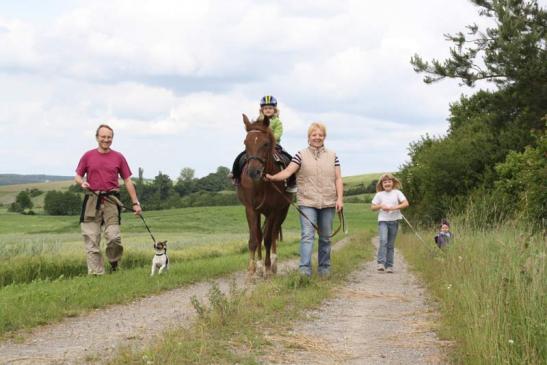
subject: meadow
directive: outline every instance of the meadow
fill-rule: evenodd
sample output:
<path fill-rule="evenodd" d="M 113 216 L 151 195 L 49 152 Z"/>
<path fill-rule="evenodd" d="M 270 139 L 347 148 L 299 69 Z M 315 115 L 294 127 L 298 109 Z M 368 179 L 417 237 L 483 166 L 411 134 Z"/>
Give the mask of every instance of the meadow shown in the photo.
<path fill-rule="evenodd" d="M 125 252 L 119 272 L 99 278 L 88 277 L 82 240 L 79 232 L 78 217 L 26 216 L 0 209 L 0 305 L 3 309 L 0 313 L 0 335 L 17 330 L 51 322 L 111 304 L 127 302 L 137 298 L 198 281 L 213 278 L 246 268 L 248 235 L 244 211 L 241 206 L 192 208 L 145 212 L 144 216 L 157 239 L 168 240 L 171 265 L 169 274 L 151 279 L 148 277 L 153 254 L 152 241 L 140 219 L 127 212 L 122 215 L 122 236 Z M 291 208 L 284 227 L 284 242 L 280 243 L 278 251 L 281 260 L 298 255 L 299 223 L 295 211 Z M 347 204 L 345 210 L 347 225 L 350 231 L 360 231 L 374 226 L 375 217 L 365 204 Z M 342 238 L 344 234 L 339 234 L 334 240 Z"/>
<path fill-rule="evenodd" d="M 468 226 L 458 218 L 451 222 L 455 238 L 445 251 L 439 250 L 433 242 L 434 230 L 419 232 L 426 242 L 422 243 L 410 232 L 398 238 L 398 245 L 413 268 L 425 282 L 440 310 L 442 317 L 439 333 L 442 338 L 456 343 L 451 352 L 453 362 L 459 364 L 545 364 L 547 360 L 547 277 L 545 269 L 547 246 L 543 233 L 533 233 L 521 224 L 505 223 L 491 229 L 484 229 Z"/>

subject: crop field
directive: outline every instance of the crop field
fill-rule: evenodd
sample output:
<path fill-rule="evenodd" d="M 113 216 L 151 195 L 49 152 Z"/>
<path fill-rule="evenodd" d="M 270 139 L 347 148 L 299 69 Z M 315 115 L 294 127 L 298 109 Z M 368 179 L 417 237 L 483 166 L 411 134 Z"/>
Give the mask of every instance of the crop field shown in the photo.
<path fill-rule="evenodd" d="M 0 186 L 0 204 L 5 205 L 11 204 L 15 199 L 18 193 L 27 189 L 37 189 L 41 190 L 45 192 L 52 190 L 65 190 L 74 183 L 73 180 L 68 180 L 64 181 L 54 181 L 42 183 L 15 184 L 13 185 L 4 185 Z M 34 204 L 36 208 L 42 208 L 45 194 L 42 194 L 32 199 Z"/>

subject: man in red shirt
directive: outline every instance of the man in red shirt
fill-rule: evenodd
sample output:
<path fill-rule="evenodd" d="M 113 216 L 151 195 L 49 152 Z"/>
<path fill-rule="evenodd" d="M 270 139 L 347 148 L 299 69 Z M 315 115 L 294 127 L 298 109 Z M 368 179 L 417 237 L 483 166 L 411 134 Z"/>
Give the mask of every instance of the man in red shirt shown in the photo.
<path fill-rule="evenodd" d="M 104 225 L 104 234 L 107 241 L 106 250 L 106 255 L 110 263 L 112 271 L 116 271 L 123 252 L 120 233 L 120 219 L 121 207 L 116 203 L 119 199 L 119 190 L 118 177 L 122 178 L 132 201 L 135 214 L 139 215 L 142 211 L 138 201 L 136 191 L 131 179 L 132 174 L 127 162 L 122 154 L 110 148 L 113 138 L 113 129 L 107 125 L 101 124 L 96 131 L 96 139 L 99 147 L 86 152 L 80 160 L 76 170 L 75 180 L 86 192 L 83 204 L 80 220 L 81 229 L 84 239 L 87 256 L 88 275 L 104 275 L 104 269 L 103 259 L 100 249 L 101 229 Z"/>

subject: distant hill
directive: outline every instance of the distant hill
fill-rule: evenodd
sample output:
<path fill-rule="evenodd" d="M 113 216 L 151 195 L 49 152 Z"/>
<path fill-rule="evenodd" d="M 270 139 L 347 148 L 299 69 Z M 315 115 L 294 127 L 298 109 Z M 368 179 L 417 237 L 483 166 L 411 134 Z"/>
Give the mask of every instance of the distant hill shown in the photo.
<path fill-rule="evenodd" d="M 53 181 L 61 181 L 72 180 L 74 176 L 66 176 L 46 175 L 42 174 L 38 175 L 31 175 L 9 174 L 0 174 L 0 185 L 12 185 L 16 184 L 39 183 L 45 183 Z"/>
<path fill-rule="evenodd" d="M 382 174 L 383 173 L 369 173 L 365 174 L 348 176 L 343 177 L 343 179 L 344 185 L 351 186 L 362 184 L 366 185 L 370 184 L 373 180 L 375 180 L 379 179 Z"/>

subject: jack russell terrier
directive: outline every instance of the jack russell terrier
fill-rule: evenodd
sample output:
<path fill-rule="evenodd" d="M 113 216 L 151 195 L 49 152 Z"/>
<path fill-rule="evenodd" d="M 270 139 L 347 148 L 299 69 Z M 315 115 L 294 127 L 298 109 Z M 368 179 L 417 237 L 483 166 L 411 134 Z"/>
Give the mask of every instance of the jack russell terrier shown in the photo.
<path fill-rule="evenodd" d="M 168 270 L 169 264 L 169 260 L 167 254 L 167 241 L 161 241 L 154 244 L 155 255 L 153 258 L 151 272 L 151 276 L 153 276 L 157 273 L 162 274 L 163 272 Z"/>

